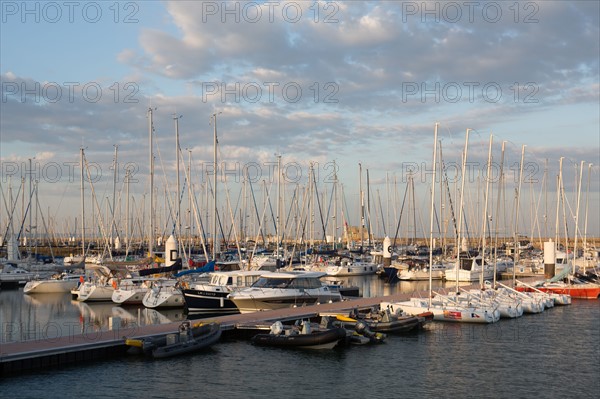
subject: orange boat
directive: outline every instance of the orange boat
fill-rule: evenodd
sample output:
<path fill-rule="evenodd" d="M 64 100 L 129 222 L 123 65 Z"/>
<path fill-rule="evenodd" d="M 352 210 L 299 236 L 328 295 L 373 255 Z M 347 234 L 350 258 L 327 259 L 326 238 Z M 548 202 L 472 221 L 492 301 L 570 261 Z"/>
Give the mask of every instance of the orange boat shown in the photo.
<path fill-rule="evenodd" d="M 572 298 L 585 299 L 600 299 L 600 284 L 588 282 L 589 283 L 583 283 L 575 284 L 569 283 L 555 282 L 553 283 L 545 283 L 539 286 L 535 286 L 536 289 L 544 292 L 562 294 L 569 294 Z M 523 292 L 531 292 L 535 290 L 522 286 L 518 286 L 516 289 Z"/>

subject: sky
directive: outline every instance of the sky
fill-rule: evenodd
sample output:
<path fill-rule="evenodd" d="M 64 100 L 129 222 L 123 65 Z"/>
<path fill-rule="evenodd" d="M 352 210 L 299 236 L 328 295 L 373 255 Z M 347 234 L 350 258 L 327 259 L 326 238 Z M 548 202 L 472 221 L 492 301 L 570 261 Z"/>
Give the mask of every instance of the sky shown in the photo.
<path fill-rule="evenodd" d="M 55 221 L 77 217 L 79 210 L 79 152 L 83 146 L 87 162 L 93 163 L 94 189 L 98 198 L 112 197 L 114 153 L 118 146 L 118 188 L 122 193 L 125 170 L 133 170 L 132 197 L 149 192 L 149 108 L 152 112 L 156 183 L 163 191 L 166 178 L 172 193 L 176 161 L 174 116 L 178 116 L 182 160 L 192 159 L 192 182 L 200 187 L 213 160 L 213 127 L 210 116 L 216 113 L 220 162 L 224 162 L 232 197 L 237 197 L 244 169 L 253 174 L 254 183 L 271 182 L 280 155 L 288 200 L 295 184 L 306 186 L 311 164 L 322 191 L 331 190 L 334 167 L 347 203 L 346 219 L 353 225 L 359 224 L 359 191 L 368 181 L 373 208 L 372 222 L 383 219 L 387 236 L 397 224 L 400 204 L 412 170 L 419 212 L 427 226 L 435 124 L 449 175 L 460 168 L 468 128 L 467 160 L 472 230 L 479 223 L 489 143 L 492 134 L 492 163 L 498 171 L 504 142 L 505 194 L 509 199 L 520 186 L 522 193 L 519 233 L 527 234 L 545 216 L 552 235 L 556 224 L 567 224 L 572 238 L 579 197 L 579 235 L 583 235 L 583 214 L 588 213 L 587 235 L 600 235 L 600 198 L 599 3 L 594 1 L 449 2 L 429 1 L 360 2 L 322 1 L 37 2 L 1 1 L 0 62 L 1 95 L 0 147 L 3 231 L 10 217 L 10 192 L 14 200 L 31 163 L 41 207 Z M 562 157 L 565 215 L 556 223 L 557 179 Z M 456 192 L 459 180 L 451 177 L 448 191 Z M 523 178 L 519 186 L 520 158 L 524 147 Z M 493 212 L 496 194 L 490 194 L 489 213 Z M 492 180 L 491 193 L 501 190 Z"/>

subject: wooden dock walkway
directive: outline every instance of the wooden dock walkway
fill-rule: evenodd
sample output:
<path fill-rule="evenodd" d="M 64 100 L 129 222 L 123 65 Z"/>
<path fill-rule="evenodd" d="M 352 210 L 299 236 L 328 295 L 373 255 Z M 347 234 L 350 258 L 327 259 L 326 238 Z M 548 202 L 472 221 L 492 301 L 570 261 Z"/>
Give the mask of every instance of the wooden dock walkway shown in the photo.
<path fill-rule="evenodd" d="M 111 330 L 90 332 L 79 334 L 74 331 L 64 336 L 28 341 L 4 343 L 0 344 L 0 376 L 76 363 L 118 357 L 124 355 L 128 348 L 125 344 L 125 338 L 140 338 L 177 332 L 180 322 L 174 322 L 165 324 L 121 327 Z M 322 314 L 345 313 L 355 308 L 363 309 L 373 307 L 384 301 L 403 301 L 413 297 L 428 298 L 428 291 L 415 291 L 417 292 L 400 293 L 382 297 L 374 297 L 350 299 L 339 302 L 300 307 L 208 318 L 198 320 L 207 320 L 219 322 L 225 334 L 234 330 L 238 324 L 260 324 L 271 323 L 278 320 L 286 321 L 310 318 Z M 479 287 L 479 283 L 468 286 L 460 286 L 466 289 Z"/>

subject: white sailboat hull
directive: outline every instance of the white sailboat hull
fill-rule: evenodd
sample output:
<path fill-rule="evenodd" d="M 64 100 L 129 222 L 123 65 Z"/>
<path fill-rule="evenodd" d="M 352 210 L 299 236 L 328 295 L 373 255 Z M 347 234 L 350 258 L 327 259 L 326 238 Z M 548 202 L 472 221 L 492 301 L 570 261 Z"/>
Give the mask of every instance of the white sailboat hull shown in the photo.
<path fill-rule="evenodd" d="M 142 303 L 145 307 L 153 309 L 160 308 L 171 308 L 184 307 L 184 303 L 185 303 L 183 295 L 180 290 L 161 290 L 158 294 L 155 290 L 151 289 L 143 296 Z"/>
<path fill-rule="evenodd" d="M 482 274 L 481 270 L 470 270 L 458 269 L 458 275 L 456 269 L 450 269 L 445 271 L 445 279 L 448 281 L 473 282 L 480 281 Z M 486 268 L 483 272 L 483 280 L 493 280 L 494 276 L 494 272 L 493 269 Z"/>
<path fill-rule="evenodd" d="M 79 282 L 78 280 L 40 280 L 38 281 L 31 281 L 26 284 L 23 290 L 24 295 L 25 294 L 52 293 L 68 293 L 72 290 L 76 289 Z"/>
<path fill-rule="evenodd" d="M 142 304 L 144 297 L 148 291 L 148 288 L 138 288 L 136 289 L 118 289 L 113 292 L 111 299 L 115 304 L 124 305 L 135 305 Z"/>
<path fill-rule="evenodd" d="M 81 285 L 77 290 L 71 290 L 72 294 L 77 295 L 75 299 L 78 301 L 90 302 L 94 301 L 98 302 L 105 301 L 112 301 L 112 294 L 114 290 L 113 286 L 105 285 L 98 285 L 91 283 L 87 282 Z"/>
<path fill-rule="evenodd" d="M 400 302 L 383 302 L 380 304 L 381 308 L 389 308 L 394 314 L 401 310 L 412 315 L 417 315 L 426 312 L 432 312 L 436 321 L 466 322 L 473 323 L 493 323 L 499 320 L 500 315 L 496 312 L 490 312 L 478 309 L 457 307 L 451 306 L 437 302 L 432 302 L 432 306 L 430 307 L 427 299 L 416 298 L 412 298 L 408 301 Z"/>

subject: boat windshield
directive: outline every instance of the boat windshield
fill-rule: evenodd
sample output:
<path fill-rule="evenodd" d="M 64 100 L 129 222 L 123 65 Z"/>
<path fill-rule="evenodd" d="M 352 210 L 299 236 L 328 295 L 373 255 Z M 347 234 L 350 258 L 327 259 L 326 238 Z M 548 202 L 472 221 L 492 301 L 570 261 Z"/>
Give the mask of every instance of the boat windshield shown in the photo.
<path fill-rule="evenodd" d="M 270 278 L 260 277 L 252 286 L 256 288 L 274 288 L 305 289 L 310 289 L 321 288 L 323 285 L 321 281 L 317 278 Z"/>
<path fill-rule="evenodd" d="M 261 277 L 251 286 L 261 288 L 286 288 L 294 280 L 291 278 L 269 278 Z"/>

